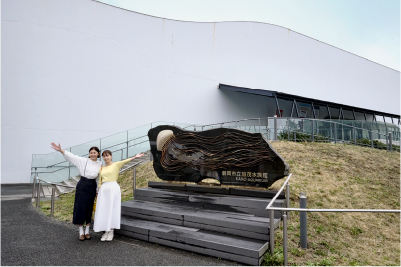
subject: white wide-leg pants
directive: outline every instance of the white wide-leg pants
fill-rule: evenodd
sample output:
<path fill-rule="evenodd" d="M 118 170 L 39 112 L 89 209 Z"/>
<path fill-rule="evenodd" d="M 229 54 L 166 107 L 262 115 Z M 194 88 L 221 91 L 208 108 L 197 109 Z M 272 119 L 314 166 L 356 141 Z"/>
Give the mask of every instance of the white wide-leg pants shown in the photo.
<path fill-rule="evenodd" d="M 109 231 L 112 229 L 120 229 L 121 213 L 121 194 L 120 187 L 117 182 L 106 182 L 101 185 L 98 194 L 95 213 L 94 224 L 93 230 L 96 232 L 105 231 Z"/>

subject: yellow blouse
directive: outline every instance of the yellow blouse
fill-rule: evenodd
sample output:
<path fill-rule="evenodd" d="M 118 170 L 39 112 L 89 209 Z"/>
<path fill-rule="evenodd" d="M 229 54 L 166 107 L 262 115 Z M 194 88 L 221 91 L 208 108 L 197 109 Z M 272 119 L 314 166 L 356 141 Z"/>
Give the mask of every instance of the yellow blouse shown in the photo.
<path fill-rule="evenodd" d="M 108 166 L 102 166 L 102 167 L 99 171 L 99 189 L 101 185 L 101 184 L 105 182 L 110 182 L 117 181 L 120 169 L 123 168 L 121 167 L 130 161 L 131 161 L 131 157 L 127 159 L 122 161 L 115 162 L 112 164 Z"/>

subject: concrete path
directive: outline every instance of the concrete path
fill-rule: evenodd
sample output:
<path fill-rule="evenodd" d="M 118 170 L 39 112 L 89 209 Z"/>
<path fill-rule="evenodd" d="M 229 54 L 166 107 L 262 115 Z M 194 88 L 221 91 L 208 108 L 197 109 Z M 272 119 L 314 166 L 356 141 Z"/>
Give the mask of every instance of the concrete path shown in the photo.
<path fill-rule="evenodd" d="M 118 236 L 111 242 L 100 242 L 101 233 L 91 233 L 92 240 L 78 241 L 78 228 L 70 223 L 60 222 L 54 219 L 47 217 L 32 207 L 31 200 L 32 189 L 30 185 L 1 185 L 1 265 L 40 265 L 44 266 L 49 265 L 89 265 L 116 266 L 129 265 L 146 266 L 151 265 L 188 266 L 201 265 L 205 266 L 228 265 L 239 265 L 238 263 L 171 248 L 142 241 Z"/>

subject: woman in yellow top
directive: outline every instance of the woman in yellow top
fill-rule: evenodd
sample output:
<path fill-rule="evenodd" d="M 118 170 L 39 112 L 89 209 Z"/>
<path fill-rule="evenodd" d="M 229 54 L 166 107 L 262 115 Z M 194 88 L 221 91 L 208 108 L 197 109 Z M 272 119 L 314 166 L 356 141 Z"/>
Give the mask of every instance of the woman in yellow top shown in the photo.
<path fill-rule="evenodd" d="M 118 177 L 121 167 L 130 161 L 143 156 L 145 154 L 137 154 L 135 157 L 112 163 L 112 152 L 106 149 L 102 154 L 103 160 L 105 161 L 105 165 L 99 170 L 99 184 L 93 230 L 96 232 L 105 231 L 100 241 L 111 241 L 114 236 L 114 229 L 120 229 L 121 213 L 121 196 L 120 187 L 117 182 Z"/>

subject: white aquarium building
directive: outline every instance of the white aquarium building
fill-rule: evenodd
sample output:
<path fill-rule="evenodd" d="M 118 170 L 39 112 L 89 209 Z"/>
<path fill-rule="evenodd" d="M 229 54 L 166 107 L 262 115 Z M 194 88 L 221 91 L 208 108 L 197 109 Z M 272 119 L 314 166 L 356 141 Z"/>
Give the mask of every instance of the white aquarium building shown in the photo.
<path fill-rule="evenodd" d="M 66 148 L 157 121 L 204 124 L 249 118 L 259 118 L 277 115 L 287 117 L 303 117 L 329 119 L 378 120 L 400 125 L 400 72 L 280 26 L 255 22 L 235 22 L 203 23 L 171 20 L 145 15 L 111 6 L 92 0 L 2 0 L 1 5 L 1 39 L 2 67 L 1 124 L 2 130 L 1 183 L 29 183 L 31 179 L 31 163 L 33 154 L 51 153 L 50 142 L 57 142 Z"/>

